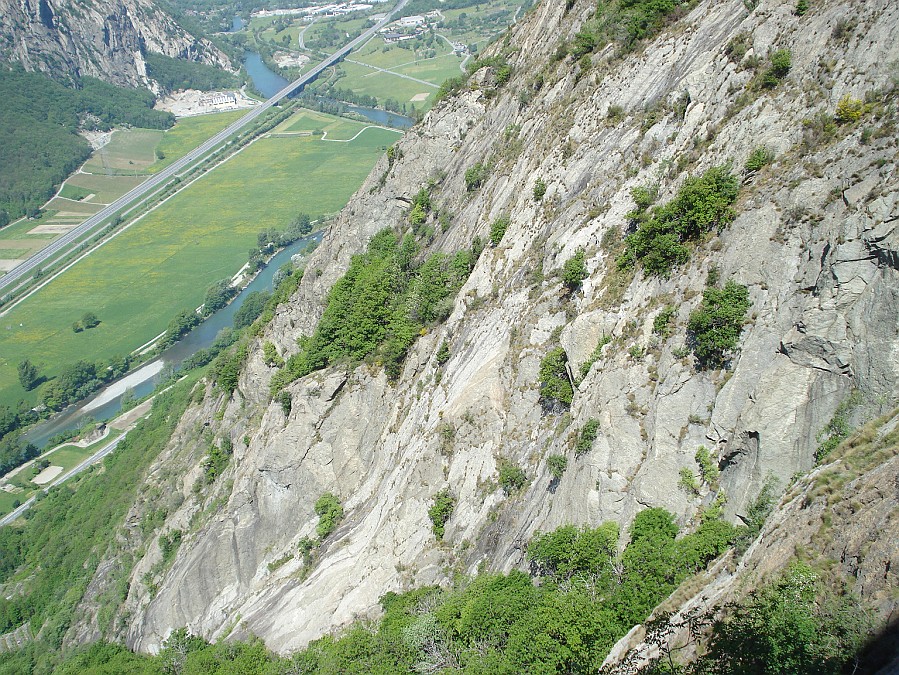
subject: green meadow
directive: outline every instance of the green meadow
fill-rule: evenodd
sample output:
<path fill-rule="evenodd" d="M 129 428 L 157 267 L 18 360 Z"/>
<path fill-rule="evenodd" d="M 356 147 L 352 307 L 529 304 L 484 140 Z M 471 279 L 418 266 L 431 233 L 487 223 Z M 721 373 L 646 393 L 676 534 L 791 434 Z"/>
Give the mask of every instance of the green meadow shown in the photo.
<path fill-rule="evenodd" d="M 85 193 L 95 195 L 87 201 L 92 203 L 107 204 L 111 203 L 141 183 L 145 177 L 95 175 L 83 173 L 77 173 L 66 180 L 62 196 L 68 196 L 65 191 L 70 188 L 77 188 Z"/>
<path fill-rule="evenodd" d="M 91 173 L 106 173 L 114 175 L 125 173 L 130 174 L 141 173 L 156 161 L 155 149 L 164 133 L 162 130 L 145 129 L 114 130 L 110 142 L 92 154 L 91 158 L 84 164 L 84 170 Z"/>
<path fill-rule="evenodd" d="M 71 200 L 82 200 L 91 195 L 90 191 L 76 186 L 68 182 L 60 189 L 59 196 Z"/>
<path fill-rule="evenodd" d="M 236 272 L 243 265 L 260 229 L 285 227 L 300 211 L 314 215 L 333 213 L 342 208 L 388 146 L 400 138 L 397 132 L 371 127 L 351 142 L 329 142 L 318 136 L 277 136 L 258 140 L 142 218 L 0 318 L 0 404 L 12 404 L 26 396 L 32 402 L 39 398 L 40 390 L 26 394 L 18 383 L 16 365 L 27 357 L 37 364 L 42 375 L 53 376 L 78 359 L 98 361 L 129 353 L 163 331 L 178 310 L 201 305 L 207 286 Z M 341 136 L 351 137 L 366 125 L 302 111 L 287 124 L 323 128 L 322 122 L 338 124 Z M 89 310 L 102 321 L 98 327 L 75 334 L 71 325 Z"/>
<path fill-rule="evenodd" d="M 14 260 L 26 257 L 70 227 L 74 226 L 125 194 L 145 180 L 148 173 L 153 173 L 177 159 L 243 115 L 247 111 L 233 111 L 181 119 L 168 131 L 140 129 L 116 130 L 107 145 L 95 152 L 80 171 L 67 178 L 58 196 L 46 204 L 40 218 L 22 221 L 4 228 L 0 234 L 0 260 Z M 30 234 L 33 229 L 43 225 L 57 228 L 38 234 Z M 30 244 L 25 251 L 22 247 L 24 243 Z M 15 256 L 10 252 L 16 248 Z"/>
<path fill-rule="evenodd" d="M 182 118 L 170 129 L 164 132 L 161 139 L 155 149 L 164 157 L 157 161 L 148 169 L 148 173 L 154 173 L 160 170 L 210 138 L 233 122 L 247 114 L 250 110 L 239 110 L 192 117 Z"/>
<path fill-rule="evenodd" d="M 414 102 L 415 108 L 430 107 L 428 101 L 432 100 L 437 88 L 403 78 L 390 73 L 377 71 L 355 63 L 344 62 L 339 66 L 345 74 L 338 82 L 338 87 L 351 89 L 357 94 L 363 94 L 376 97 L 382 105 L 387 98 L 392 98 L 402 103 L 412 105 L 412 99 L 420 94 L 430 94 L 424 102 Z"/>
<path fill-rule="evenodd" d="M 273 133 L 310 133 L 319 131 L 327 133 L 325 138 L 331 140 L 348 140 L 354 137 L 365 126 L 351 120 L 322 113 L 307 109 L 303 109 L 277 127 Z"/>

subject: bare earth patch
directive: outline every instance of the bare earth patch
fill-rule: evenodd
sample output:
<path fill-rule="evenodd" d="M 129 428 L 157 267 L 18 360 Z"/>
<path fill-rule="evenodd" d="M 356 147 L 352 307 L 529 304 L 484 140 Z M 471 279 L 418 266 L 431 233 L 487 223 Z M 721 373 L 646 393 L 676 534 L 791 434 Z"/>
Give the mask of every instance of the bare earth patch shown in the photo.
<path fill-rule="evenodd" d="M 411 102 L 421 102 L 426 100 L 430 94 L 429 92 L 420 93 L 415 95 L 411 98 Z"/>
<path fill-rule="evenodd" d="M 309 57 L 304 55 L 285 52 L 276 52 L 273 57 L 276 64 L 280 67 L 302 67 L 309 61 Z"/>
<path fill-rule="evenodd" d="M 253 107 L 259 103 L 239 91 L 220 92 L 221 96 L 196 90 L 186 90 L 171 94 L 157 100 L 154 108 L 172 113 L 177 117 L 184 117 Z"/>
<path fill-rule="evenodd" d="M 40 472 L 36 477 L 32 479 L 32 482 L 38 485 L 44 485 L 51 482 L 63 472 L 63 467 L 52 465 Z"/>
<path fill-rule="evenodd" d="M 0 271 L 7 272 L 11 270 L 15 267 L 22 262 L 22 260 L 14 259 L 0 259 Z"/>
<path fill-rule="evenodd" d="M 74 223 L 43 224 L 36 227 L 29 231 L 29 234 L 58 234 L 65 233 L 77 226 L 78 222 Z"/>

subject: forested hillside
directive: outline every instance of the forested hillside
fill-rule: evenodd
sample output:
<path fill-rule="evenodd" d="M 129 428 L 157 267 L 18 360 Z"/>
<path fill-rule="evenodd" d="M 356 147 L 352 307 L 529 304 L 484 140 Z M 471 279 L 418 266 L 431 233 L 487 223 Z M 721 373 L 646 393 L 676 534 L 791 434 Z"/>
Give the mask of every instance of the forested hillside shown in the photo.
<path fill-rule="evenodd" d="M 41 74 L 26 72 L 19 67 L 0 66 L 0 99 L 4 102 L 0 120 L 3 142 L 0 146 L 0 226 L 27 213 L 33 213 L 52 196 L 55 188 L 90 155 L 90 145 L 77 132 L 82 129 L 107 130 L 116 124 L 161 129 L 170 127 L 175 120 L 171 114 L 152 109 L 156 98 L 147 90 L 131 89 L 115 86 L 94 78 L 83 78 L 77 87 L 67 87 Z"/>

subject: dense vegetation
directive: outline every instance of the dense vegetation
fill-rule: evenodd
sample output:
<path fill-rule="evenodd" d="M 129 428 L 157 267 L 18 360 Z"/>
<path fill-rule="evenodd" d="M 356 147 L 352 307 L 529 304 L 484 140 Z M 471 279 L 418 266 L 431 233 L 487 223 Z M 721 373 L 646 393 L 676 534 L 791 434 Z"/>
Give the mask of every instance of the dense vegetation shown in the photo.
<path fill-rule="evenodd" d="M 754 591 L 743 602 L 730 604 L 726 616 L 715 623 L 705 656 L 692 666 L 691 671 L 699 673 L 738 675 L 774 675 L 787 672 L 799 675 L 839 675 L 863 645 L 868 633 L 870 620 L 864 609 L 851 597 L 840 597 L 822 583 L 820 575 L 806 564 L 794 563 L 779 579 Z"/>
<path fill-rule="evenodd" d="M 482 673 L 595 673 L 612 644 L 688 576 L 698 571 L 727 548 L 736 528 L 715 519 L 702 523 L 696 532 L 678 538 L 673 516 L 662 509 L 648 509 L 638 514 L 630 531 L 630 542 L 621 555 L 617 552 L 618 528 L 610 522 L 596 529 L 567 526 L 550 533 L 536 535 L 527 548 L 532 574 L 516 570 L 508 574 L 483 573 L 450 589 L 424 588 L 402 594 L 388 593 L 381 600 L 385 615 L 375 624 L 357 624 L 338 637 L 327 636 L 311 643 L 308 648 L 285 659 L 268 653 L 260 642 L 209 644 L 182 631 L 175 631 L 159 657 L 137 657 L 114 645 L 94 645 L 70 660 L 61 672 L 112 671 L 158 673 L 344 673 L 389 674 L 425 672 Z"/>
<path fill-rule="evenodd" d="M 386 228 L 372 238 L 365 253 L 354 256 L 347 272 L 330 290 L 323 315 L 313 335 L 300 340 L 300 351 L 288 359 L 284 368 L 273 378 L 272 389 L 276 391 L 295 379 L 339 361 L 357 362 L 372 355 L 383 364 L 389 379 L 396 379 L 408 349 L 424 328 L 445 319 L 452 309 L 454 295 L 468 277 L 477 258 L 473 251 L 461 251 L 452 256 L 439 253 L 433 254 L 422 261 L 418 259 L 419 245 L 411 233 L 401 239 Z"/>
<path fill-rule="evenodd" d="M 108 129 L 113 125 L 124 124 L 148 128 L 167 128 L 173 124 L 174 118 L 171 114 L 153 110 L 154 98 L 150 91 L 118 87 L 87 76 L 78 83 L 78 88 L 69 88 L 40 74 L 26 72 L 18 67 L 10 68 L 0 67 L 0 98 L 3 102 L 3 114 L 0 118 L 0 135 L 5 140 L 0 146 L 0 226 L 24 214 L 34 212 L 53 195 L 53 188 L 90 155 L 90 145 L 76 133 L 79 128 Z"/>
<path fill-rule="evenodd" d="M 702 304 L 689 316 L 688 326 L 689 340 L 700 367 L 707 368 L 724 366 L 727 355 L 736 349 L 737 344 L 750 303 L 748 291 L 746 287 L 729 280 L 723 289 L 709 287 L 704 292 Z"/>
<path fill-rule="evenodd" d="M 638 189 L 633 193 L 637 209 L 629 215 L 637 230 L 625 238 L 626 249 L 617 261 L 620 268 L 632 268 L 639 263 L 648 275 L 667 277 L 673 268 L 686 263 L 690 256 L 689 244 L 698 242 L 710 232 L 720 231 L 736 217 L 732 205 L 737 197 L 739 189 L 738 178 L 732 174 L 727 166 L 712 167 L 701 175 L 686 179 L 674 199 L 663 205 L 647 210 L 653 198 L 650 191 Z"/>
<path fill-rule="evenodd" d="M 125 374 L 128 370 L 130 365 L 130 356 L 114 357 L 108 361 L 95 363 L 81 360 L 67 366 L 44 387 L 42 394 L 42 402 L 50 411 L 57 411 L 62 409 L 70 403 L 79 400 Z"/>
<path fill-rule="evenodd" d="M 559 404 L 567 408 L 572 403 L 574 391 L 568 371 L 568 360 L 564 348 L 556 347 L 548 352 L 541 361 L 539 372 L 540 382 L 540 400 L 545 410 L 549 411 Z"/>
<path fill-rule="evenodd" d="M 228 72 L 216 67 L 201 63 L 172 58 L 161 54 L 148 52 L 145 57 L 148 75 L 159 83 L 163 90 L 167 92 L 188 89 L 196 89 L 204 91 L 236 88 L 240 83 L 238 77 Z"/>
<path fill-rule="evenodd" d="M 577 59 L 603 48 L 611 42 L 617 41 L 625 51 L 635 49 L 640 41 L 658 34 L 667 23 L 682 15 L 694 4 L 696 0 L 603 0 L 597 3 L 597 8 L 593 18 L 584 25 L 571 42 L 561 45 L 557 55 L 557 59 L 570 52 Z M 568 2 L 569 7 L 574 3 Z"/>
<path fill-rule="evenodd" d="M 54 657 L 51 651 L 60 648 L 63 637 L 74 619 L 74 611 L 94 573 L 97 561 L 114 543 L 126 511 L 134 501 L 142 473 L 168 440 L 190 398 L 191 389 L 197 380 L 195 375 L 156 397 L 151 416 L 141 422 L 120 444 L 116 452 L 106 457 L 101 466 L 51 491 L 28 510 L 24 525 L 0 528 L 0 583 L 22 584 L 22 592 L 0 597 L 0 634 L 9 631 L 28 621 L 33 634 L 41 637 L 20 652 L 0 655 L 0 673 L 47 672 Z M 115 571 L 121 581 L 116 593 L 127 592 L 127 569 Z M 102 614 L 111 612 L 123 596 L 105 599 L 109 606 Z"/>

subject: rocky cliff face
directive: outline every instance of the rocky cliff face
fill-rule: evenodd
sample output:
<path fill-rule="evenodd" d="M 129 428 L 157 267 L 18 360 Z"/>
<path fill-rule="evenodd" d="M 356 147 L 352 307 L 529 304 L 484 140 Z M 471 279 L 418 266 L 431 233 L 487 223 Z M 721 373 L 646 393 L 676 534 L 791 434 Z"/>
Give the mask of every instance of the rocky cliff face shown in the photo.
<path fill-rule="evenodd" d="M 147 51 L 157 52 L 171 57 L 197 61 L 230 69 L 229 59 L 209 41 L 197 38 L 185 31 L 173 19 L 147 0 L 81 0 L 67 1 L 41 0 L 0 0 L 0 60 L 20 63 L 26 70 L 43 72 L 57 79 L 91 76 L 128 86 L 145 86 L 149 84 L 144 56 Z"/>
<path fill-rule="evenodd" d="M 154 651 L 173 628 L 185 626 L 208 637 L 260 635 L 273 650 L 288 651 L 373 610 L 383 592 L 443 581 L 456 570 L 509 569 L 523 562 L 523 546 L 534 533 L 568 523 L 628 522 L 644 506 L 664 506 L 687 524 L 703 500 L 677 488 L 680 468 L 696 470 L 695 449 L 706 444 L 718 460 L 730 518 L 742 513 L 770 474 L 786 485 L 794 474 L 812 469 L 820 433 L 853 391 L 857 418 L 896 404 L 899 339 L 895 97 L 899 9 L 889 0 L 814 3 L 806 16 L 794 16 L 794 2 L 763 0 L 750 11 L 741 0 L 703 1 L 636 52 L 620 54 L 612 47 L 581 60 L 554 57 L 558 39 L 573 39 L 596 5 L 585 0 L 573 4 L 542 2 L 493 49 L 512 64 L 511 80 L 497 87 L 492 69 L 479 70 L 463 93 L 438 106 L 397 145 L 401 159 L 381 162 L 324 238 L 299 289 L 252 347 L 236 393 L 228 399 L 212 388 L 188 413 L 147 485 L 160 485 L 173 513 L 159 532 L 177 528 L 187 533 L 170 568 L 154 540 L 136 566 L 123 612 L 129 644 Z M 285 356 L 316 326 L 326 292 L 376 231 L 405 224 L 411 198 L 427 181 L 444 220 L 430 249 L 450 252 L 467 246 L 503 214 L 511 220 L 501 244 L 486 248 L 445 323 L 417 340 L 395 385 L 374 365 L 324 370 L 291 383 L 292 411 L 268 399 L 273 369 L 263 363 L 262 343 L 270 339 Z M 668 279 L 621 273 L 615 263 L 636 186 L 658 185 L 660 204 L 672 198 L 686 177 L 728 162 L 739 173 L 754 147 L 773 149 L 775 161 L 756 173 L 744 172 L 734 223 L 696 248 Z M 698 370 L 685 345 L 687 316 L 700 302 L 710 274 L 748 286 L 752 307 L 727 370 Z M 546 351 L 561 344 L 576 376 L 604 335 L 612 338 L 576 385 L 571 411 L 544 412 L 539 400 L 539 364 Z M 314 501 L 328 490 L 342 499 L 347 517 L 326 542 L 313 569 L 304 569 L 296 544 L 315 530 Z M 210 444 L 228 437 L 235 451 L 227 472 L 207 491 L 192 490 Z M 435 542 L 427 512 L 434 494 L 448 487 L 458 499 L 442 544 Z M 777 49 L 790 49 L 793 64 L 785 80 L 768 89 L 749 85 Z M 556 273 L 578 248 L 584 248 L 589 276 L 575 294 L 566 294 Z M 883 102 L 860 123 L 834 125 L 836 104 L 845 96 Z M 531 480 L 523 493 L 509 498 L 496 484 L 500 459 L 519 465 Z M 590 418 L 599 421 L 599 435 L 587 455 L 575 457 L 575 436 Z M 482 188 L 467 191 L 464 173 L 478 161 L 492 167 Z M 654 318 L 666 304 L 677 308 L 667 337 L 653 333 Z M 553 453 L 568 457 L 568 470 L 552 482 L 545 459 Z M 451 356 L 441 367 L 434 356 L 445 339 Z M 533 194 L 538 177 L 548 186 L 541 200 Z M 150 506 L 141 503 L 131 513 L 134 524 Z"/>

